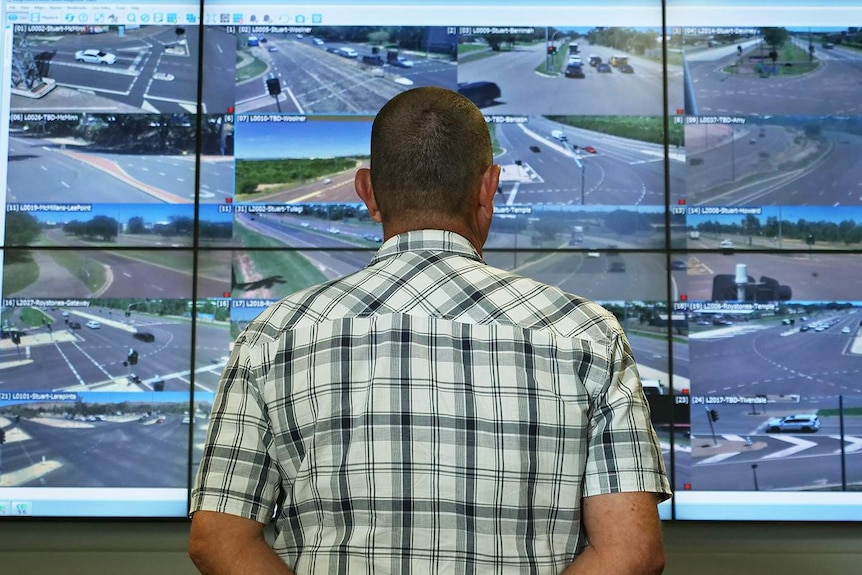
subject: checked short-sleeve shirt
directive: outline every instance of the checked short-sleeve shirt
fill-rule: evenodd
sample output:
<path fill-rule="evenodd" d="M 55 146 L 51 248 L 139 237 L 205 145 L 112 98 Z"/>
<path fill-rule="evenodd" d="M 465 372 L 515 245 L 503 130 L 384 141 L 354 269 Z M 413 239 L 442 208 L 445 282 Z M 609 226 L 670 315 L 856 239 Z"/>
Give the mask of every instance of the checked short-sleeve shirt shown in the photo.
<path fill-rule="evenodd" d="M 614 316 L 596 304 L 535 281 L 486 265 L 467 240 L 451 232 L 425 229 L 387 239 L 365 270 L 291 295 L 263 312 L 238 338 L 216 394 L 206 443 L 191 501 L 191 509 L 224 512 L 267 523 L 276 514 L 275 551 L 298 573 L 560 573 L 587 544 L 580 525 L 580 500 L 587 495 L 643 490 L 667 499 L 670 489 L 629 344 Z"/>

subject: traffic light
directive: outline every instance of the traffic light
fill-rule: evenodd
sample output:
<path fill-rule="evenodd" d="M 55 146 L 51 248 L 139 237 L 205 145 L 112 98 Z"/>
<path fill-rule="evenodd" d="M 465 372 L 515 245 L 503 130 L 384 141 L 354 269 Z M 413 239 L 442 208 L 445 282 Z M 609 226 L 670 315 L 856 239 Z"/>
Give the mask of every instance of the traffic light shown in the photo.
<path fill-rule="evenodd" d="M 6 440 L 5 431 L 1 429 L 0 430 L 0 445 L 4 444 Z"/>
<path fill-rule="evenodd" d="M 815 244 L 815 238 L 814 234 L 809 233 L 806 237 L 806 244 L 810 246 L 816 245 Z"/>
<path fill-rule="evenodd" d="M 12 343 L 16 345 L 20 345 L 21 341 L 19 332 L 13 331 L 11 333 L 11 339 Z"/>
<path fill-rule="evenodd" d="M 716 409 L 711 409 L 709 411 L 709 415 L 710 419 L 714 422 L 719 420 L 720 416 Z"/>
<path fill-rule="evenodd" d="M 554 55 L 557 53 L 557 49 L 556 46 L 552 45 L 550 45 L 547 47 L 547 51 L 549 55 Z"/>
<path fill-rule="evenodd" d="M 266 80 L 266 84 L 268 92 L 272 96 L 277 96 L 281 93 L 282 89 L 280 80 L 276 77 L 271 77 Z"/>
<path fill-rule="evenodd" d="M 135 365 L 138 363 L 139 355 L 137 351 L 133 349 L 130 348 L 130 350 L 128 356 L 128 361 L 129 365 Z"/>

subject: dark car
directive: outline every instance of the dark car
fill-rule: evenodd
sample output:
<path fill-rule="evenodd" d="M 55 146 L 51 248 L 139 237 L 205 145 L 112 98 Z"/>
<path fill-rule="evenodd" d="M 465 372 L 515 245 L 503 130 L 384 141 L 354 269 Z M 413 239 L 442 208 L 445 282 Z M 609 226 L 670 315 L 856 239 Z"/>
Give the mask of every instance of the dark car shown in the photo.
<path fill-rule="evenodd" d="M 605 63 L 599 63 L 596 67 L 596 71 L 600 73 L 611 73 L 612 71 L 611 67 L 609 64 Z"/>
<path fill-rule="evenodd" d="M 600 56 L 592 55 L 591 55 L 588 62 L 591 67 L 595 67 L 600 64 L 602 63 L 602 59 Z"/>
<path fill-rule="evenodd" d="M 630 74 L 634 73 L 634 70 L 632 66 L 628 64 L 623 64 L 618 67 L 618 70 L 622 73 L 626 73 Z"/>
<path fill-rule="evenodd" d="M 365 64 L 380 66 L 384 65 L 384 60 L 380 55 L 375 54 L 371 55 L 363 55 L 361 61 Z"/>
<path fill-rule="evenodd" d="M 567 65 L 564 73 L 566 78 L 585 78 L 585 76 L 581 63 L 571 63 Z"/>
<path fill-rule="evenodd" d="M 151 333 L 147 332 L 135 332 L 133 335 L 134 338 L 145 342 L 152 342 L 155 340 L 155 336 Z"/>
<path fill-rule="evenodd" d="M 499 87 L 496 83 L 485 81 L 479 81 L 470 83 L 460 83 L 458 86 L 458 92 L 469 99 L 480 108 L 491 105 L 502 95 Z"/>
<path fill-rule="evenodd" d="M 678 259 L 673 259 L 671 262 L 671 270 L 687 270 L 687 264 L 684 260 Z"/>
<path fill-rule="evenodd" d="M 626 268 L 625 263 L 619 260 L 611 262 L 608 266 L 608 272 L 625 272 Z"/>
<path fill-rule="evenodd" d="M 70 321 L 68 324 L 68 328 L 71 329 L 81 329 L 82 327 L 81 323 L 77 321 Z"/>
<path fill-rule="evenodd" d="M 539 146 L 535 145 L 530 145 L 529 148 L 532 152 L 536 153 L 541 152 L 541 148 Z"/>

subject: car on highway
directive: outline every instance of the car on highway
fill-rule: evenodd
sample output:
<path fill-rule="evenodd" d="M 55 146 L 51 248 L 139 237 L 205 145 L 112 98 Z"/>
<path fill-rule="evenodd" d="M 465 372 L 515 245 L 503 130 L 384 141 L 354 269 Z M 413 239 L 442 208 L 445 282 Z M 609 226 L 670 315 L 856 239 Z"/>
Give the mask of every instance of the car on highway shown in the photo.
<path fill-rule="evenodd" d="M 849 334 L 851 333 L 851 329 L 849 326 L 845 326 L 841 331 L 842 334 Z"/>
<path fill-rule="evenodd" d="M 155 338 L 154 334 L 147 332 L 142 332 L 138 331 L 138 332 L 133 333 L 133 337 L 138 340 L 146 342 L 154 342 Z"/>
<path fill-rule="evenodd" d="M 334 234 L 339 234 L 341 233 L 339 228 L 333 226 L 327 229 L 328 232 Z"/>
<path fill-rule="evenodd" d="M 530 145 L 529 148 L 532 152 L 537 153 L 541 152 L 541 148 L 539 146 L 535 145 Z"/>
<path fill-rule="evenodd" d="M 324 41 L 322 39 L 318 38 L 313 38 L 312 40 L 313 44 L 320 46 L 320 45 L 324 45 Z"/>
<path fill-rule="evenodd" d="M 734 246 L 734 242 L 730 240 L 727 239 L 720 241 L 719 248 L 728 249 L 735 247 Z"/>
<path fill-rule="evenodd" d="M 596 71 L 600 73 L 611 73 L 612 71 L 611 67 L 609 64 L 605 63 L 600 63 L 596 65 Z"/>
<path fill-rule="evenodd" d="M 820 429 L 821 423 L 816 414 L 796 414 L 778 418 L 773 418 L 767 421 L 766 426 L 766 431 L 770 433 L 783 432 L 808 432 L 813 433 Z"/>
<path fill-rule="evenodd" d="M 586 152 L 591 154 L 595 154 L 597 153 L 597 149 L 593 146 L 583 146 L 581 149 Z"/>
<path fill-rule="evenodd" d="M 609 60 L 609 64 L 614 67 L 619 67 L 623 65 L 628 64 L 628 57 L 624 56 L 617 55 L 613 55 Z"/>
<path fill-rule="evenodd" d="M 580 61 L 576 62 L 578 63 L 570 62 L 566 67 L 564 73 L 565 77 L 570 78 L 586 78 Z"/>
<path fill-rule="evenodd" d="M 672 270 L 687 270 L 687 264 L 684 260 L 680 259 L 672 259 L 670 266 Z"/>
<path fill-rule="evenodd" d="M 359 55 L 357 51 L 352 48 L 346 47 L 340 47 L 335 50 L 335 53 L 343 57 L 350 58 L 358 58 Z"/>
<path fill-rule="evenodd" d="M 830 42 L 826 42 L 821 46 L 825 49 L 834 49 L 834 43 Z"/>
<path fill-rule="evenodd" d="M 69 329 L 80 329 L 82 328 L 82 324 L 80 322 L 76 321 L 70 321 L 68 324 Z"/>
<path fill-rule="evenodd" d="M 596 251 L 590 251 L 585 255 L 589 258 L 600 258 L 600 252 Z"/>
<path fill-rule="evenodd" d="M 398 56 L 394 59 L 392 59 L 388 62 L 392 66 L 404 68 L 413 68 L 415 64 L 413 61 L 403 56 Z"/>
<path fill-rule="evenodd" d="M 279 50 L 277 46 L 273 45 L 269 45 L 267 49 L 269 53 L 270 52 L 278 52 Z"/>
<path fill-rule="evenodd" d="M 326 51 L 330 53 L 337 54 L 338 54 L 338 52 L 339 48 L 331 46 L 326 48 Z"/>
<path fill-rule="evenodd" d="M 802 325 L 799 329 L 800 332 L 805 332 L 810 330 L 810 326 L 806 325 Z"/>
<path fill-rule="evenodd" d="M 115 54 L 96 49 L 78 50 L 75 55 L 75 60 L 79 62 L 87 63 L 111 65 L 117 61 L 117 57 Z"/>
<path fill-rule="evenodd" d="M 384 65 L 384 61 L 382 57 L 378 54 L 372 54 L 368 55 L 363 55 L 361 59 L 362 63 L 371 65 L 380 66 Z"/>
<path fill-rule="evenodd" d="M 596 55 L 590 55 L 589 58 L 588 62 L 591 67 L 595 67 L 603 61 L 601 57 Z"/>
<path fill-rule="evenodd" d="M 166 419 L 166 417 L 164 416 L 159 416 L 156 421 L 157 424 L 160 424 L 165 423 Z"/>
<path fill-rule="evenodd" d="M 634 70 L 632 66 L 628 64 L 623 64 L 618 67 L 618 69 L 621 73 L 625 73 L 630 74 L 634 73 Z"/>
<path fill-rule="evenodd" d="M 626 271 L 626 267 L 625 262 L 619 260 L 611 262 L 608 266 L 608 272 L 617 273 Z"/>
<path fill-rule="evenodd" d="M 86 322 L 85 326 L 91 329 L 99 329 L 101 326 L 100 322 L 93 320 L 91 320 Z"/>

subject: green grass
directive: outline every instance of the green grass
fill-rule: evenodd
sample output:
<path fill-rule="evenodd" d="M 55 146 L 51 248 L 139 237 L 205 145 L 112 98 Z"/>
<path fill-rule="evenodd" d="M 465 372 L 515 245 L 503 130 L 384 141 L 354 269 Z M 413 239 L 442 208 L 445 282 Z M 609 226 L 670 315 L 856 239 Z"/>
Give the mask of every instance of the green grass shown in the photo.
<path fill-rule="evenodd" d="M 822 417 L 833 416 L 839 416 L 840 414 L 839 409 L 817 409 L 817 415 Z M 844 408 L 844 416 L 862 416 L 862 407 L 855 407 L 851 408 Z"/>
<path fill-rule="evenodd" d="M 496 136 L 496 129 L 495 129 L 498 124 L 488 123 L 492 145 L 493 154 L 494 158 L 505 151 L 500 145 L 498 140 Z"/>
<path fill-rule="evenodd" d="M 267 69 L 267 64 L 256 57 L 242 65 L 239 61 L 236 71 L 236 82 L 242 82 L 262 75 Z"/>
<path fill-rule="evenodd" d="M 631 117 L 615 116 L 548 116 L 551 120 L 575 127 L 617 136 L 659 144 L 663 144 L 663 117 L 654 116 L 635 116 Z M 671 125 L 671 131 L 684 129 L 682 125 Z M 675 141 L 672 136 L 670 141 Z"/>
<path fill-rule="evenodd" d="M 551 68 L 548 67 L 549 61 L 547 57 L 543 58 L 542 63 L 534 68 L 535 71 L 544 74 L 559 74 L 565 72 L 566 63 L 567 61 L 563 50 L 558 50 L 558 53 L 550 58 Z"/>
<path fill-rule="evenodd" d="M 490 49 L 487 45 L 467 44 L 458 44 L 458 55 L 468 54 L 477 52 Z"/>
<path fill-rule="evenodd" d="M 252 251 L 246 252 L 253 265 L 255 270 L 260 277 L 267 277 L 280 276 L 286 283 L 280 284 L 278 289 L 284 293 L 291 293 L 324 281 L 328 279 L 307 259 L 299 252 L 290 250 L 260 252 Z M 283 247 L 283 244 L 274 241 L 264 236 L 251 232 L 239 226 L 234 232 L 242 239 L 242 245 L 249 247 Z M 259 278 L 250 278 L 240 277 L 241 270 L 236 269 L 238 283 L 252 281 Z"/>
<path fill-rule="evenodd" d="M 46 319 L 49 323 L 53 323 L 54 319 L 37 308 L 25 307 L 20 310 L 19 317 L 21 322 L 28 326 L 34 327 L 43 326 Z"/>
<path fill-rule="evenodd" d="M 14 250 L 7 253 L 4 264 L 3 292 L 4 296 L 16 293 L 31 285 L 36 282 L 39 276 L 39 269 L 37 264 L 33 260 L 30 251 L 22 251 Z"/>
<path fill-rule="evenodd" d="M 88 254 L 71 251 L 57 251 L 48 253 L 54 259 L 57 264 L 63 267 L 73 275 L 83 282 L 91 291 L 95 292 L 104 287 L 107 281 L 107 273 L 105 268 L 99 263 L 91 259 Z"/>

